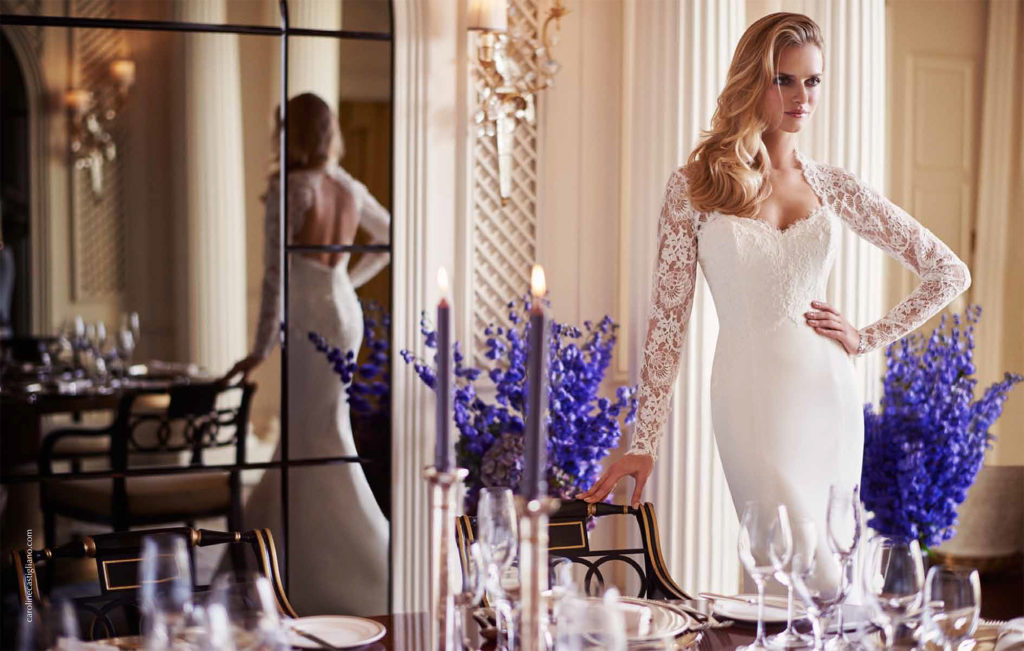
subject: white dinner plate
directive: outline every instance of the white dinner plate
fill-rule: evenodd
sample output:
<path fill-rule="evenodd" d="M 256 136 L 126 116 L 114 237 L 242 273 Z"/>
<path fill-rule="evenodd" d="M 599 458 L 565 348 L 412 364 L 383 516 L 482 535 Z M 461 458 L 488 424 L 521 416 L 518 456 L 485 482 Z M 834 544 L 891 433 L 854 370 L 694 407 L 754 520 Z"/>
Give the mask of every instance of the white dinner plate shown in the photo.
<path fill-rule="evenodd" d="M 650 626 L 648 635 L 644 636 L 630 637 L 628 641 L 640 641 L 654 639 L 662 639 L 679 635 L 698 626 L 697 621 L 688 614 L 663 602 L 627 597 L 620 597 L 621 602 L 649 608 L 651 612 Z"/>
<path fill-rule="evenodd" d="M 345 648 L 365 645 L 378 640 L 386 634 L 386 628 L 379 622 L 361 617 L 324 615 L 303 617 L 290 620 L 286 623 L 289 630 L 289 643 L 294 647 L 308 649 L 322 649 L 321 645 L 296 633 L 296 629 L 312 634 L 333 646 Z"/>
<path fill-rule="evenodd" d="M 755 603 L 742 603 L 738 601 L 719 599 L 714 601 L 714 615 L 720 619 L 729 619 L 747 622 L 757 622 L 758 615 L 757 594 L 742 594 L 735 597 L 747 600 L 751 600 Z M 764 623 L 785 623 L 787 619 L 787 601 L 785 597 L 765 596 Z M 805 618 L 805 612 L 800 604 L 794 604 L 794 620 Z"/>

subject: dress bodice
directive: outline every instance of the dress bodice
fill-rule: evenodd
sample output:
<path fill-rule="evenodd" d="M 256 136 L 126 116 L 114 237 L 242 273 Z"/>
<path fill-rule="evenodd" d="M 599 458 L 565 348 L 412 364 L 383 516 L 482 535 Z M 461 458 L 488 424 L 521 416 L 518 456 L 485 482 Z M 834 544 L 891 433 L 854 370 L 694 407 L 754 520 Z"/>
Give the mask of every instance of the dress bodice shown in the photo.
<path fill-rule="evenodd" d="M 694 295 L 697 263 L 705 273 L 720 321 L 720 336 L 759 337 L 789 320 L 801 325 L 812 300 L 822 300 L 840 242 L 843 224 L 896 259 L 920 277 L 921 284 L 879 320 L 858 330 L 860 341 L 857 356 L 893 342 L 924 323 L 971 285 L 969 269 L 943 242 L 910 215 L 853 174 L 841 168 L 815 162 L 796 150 L 796 157 L 804 177 L 821 203 L 804 218 L 781 230 L 761 220 L 697 211 L 690 203 L 687 177 L 682 167 L 669 178 L 658 226 L 658 259 L 654 275 L 640 375 L 636 427 L 629 453 L 656 455 L 661 432 L 667 417 L 671 388 L 677 374 Z"/>
<path fill-rule="evenodd" d="M 698 229 L 698 260 L 712 294 L 719 319 L 721 336 L 730 338 L 743 337 L 753 333 L 771 331 L 787 320 L 800 325 L 811 301 L 824 299 L 828 278 L 838 250 L 841 236 L 841 222 L 826 204 L 820 204 L 802 219 L 781 230 L 761 220 L 714 213 Z"/>

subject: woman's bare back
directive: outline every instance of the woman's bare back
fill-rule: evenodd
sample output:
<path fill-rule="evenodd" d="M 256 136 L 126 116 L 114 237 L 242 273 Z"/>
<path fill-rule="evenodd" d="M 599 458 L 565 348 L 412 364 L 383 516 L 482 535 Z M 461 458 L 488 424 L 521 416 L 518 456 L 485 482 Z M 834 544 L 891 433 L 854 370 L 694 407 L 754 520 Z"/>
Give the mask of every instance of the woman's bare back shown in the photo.
<path fill-rule="evenodd" d="M 301 225 L 294 231 L 293 242 L 300 245 L 349 245 L 353 243 L 359 224 L 359 217 L 355 197 L 351 191 L 331 175 L 322 172 L 321 182 L 313 185 L 314 198 L 312 206 L 303 214 Z M 347 254 L 340 252 L 306 252 L 301 254 L 331 267 L 336 266 Z"/>

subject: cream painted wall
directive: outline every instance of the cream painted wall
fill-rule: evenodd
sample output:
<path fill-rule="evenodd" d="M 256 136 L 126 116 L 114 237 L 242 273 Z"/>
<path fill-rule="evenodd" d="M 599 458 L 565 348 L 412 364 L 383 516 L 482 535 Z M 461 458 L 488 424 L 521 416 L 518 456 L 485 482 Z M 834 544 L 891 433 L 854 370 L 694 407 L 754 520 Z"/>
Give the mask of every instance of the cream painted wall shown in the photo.
<path fill-rule="evenodd" d="M 984 0 L 968 0 L 960 2 L 932 2 L 928 0 L 889 0 L 887 7 L 889 54 L 889 138 L 891 169 L 889 196 L 934 232 L 971 266 L 973 261 L 987 256 L 985 251 L 973 249 L 972 235 L 976 227 L 983 91 L 987 33 L 988 3 Z M 1019 334 L 1024 318 L 1024 302 L 1020 288 L 1024 273 L 1018 259 L 1011 254 L 1007 258 L 1002 324 L 990 323 L 983 312 L 976 343 L 979 350 L 996 337 L 1002 338 L 1002 358 L 1000 368 L 979 368 L 977 395 L 1006 371 L 1024 372 L 1024 356 Z M 1024 389 L 1018 387 L 1009 397 L 1003 415 L 993 428 L 999 439 L 986 457 L 986 463 L 998 465 L 1024 465 Z M 889 304 L 894 304 L 917 284 L 917 277 L 890 260 Z M 1020 219 L 1011 219 L 1006 245 L 1011 252 L 1024 247 L 1024 233 Z M 978 290 L 976 285 L 947 309 L 959 313 Z M 920 329 L 927 334 L 938 322 L 937 317 Z M 1004 172 L 1019 179 L 1020 160 L 1015 168 Z"/>
<path fill-rule="evenodd" d="M 629 219 L 620 208 L 623 4 L 621 0 L 572 3 L 571 12 L 564 20 L 555 54 L 562 67 L 552 88 L 542 97 L 540 115 L 542 130 L 539 217 L 539 261 L 545 266 L 555 319 L 573 323 L 609 315 L 619 323 L 626 315 L 620 283 L 625 274 L 622 264 L 629 242 L 624 231 Z M 613 382 L 626 382 L 625 343 L 619 344 Z"/>

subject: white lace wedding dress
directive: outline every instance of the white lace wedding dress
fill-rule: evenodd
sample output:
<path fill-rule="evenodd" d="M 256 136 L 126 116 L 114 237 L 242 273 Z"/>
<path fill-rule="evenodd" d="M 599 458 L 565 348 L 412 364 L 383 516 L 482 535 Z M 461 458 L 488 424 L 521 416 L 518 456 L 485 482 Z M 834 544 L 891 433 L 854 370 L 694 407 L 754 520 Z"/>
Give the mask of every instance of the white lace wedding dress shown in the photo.
<path fill-rule="evenodd" d="M 289 472 L 290 601 L 300 615 L 327 614 L 378 615 L 387 612 L 389 526 L 371 491 L 360 463 L 293 467 Z M 288 357 L 290 459 L 356 455 L 345 388 L 329 363 L 307 338 L 312 330 L 342 350 L 359 350 L 363 335 L 363 315 L 355 289 L 377 274 L 388 262 L 387 254 L 365 254 L 349 271 L 347 253 L 333 268 L 299 254 L 290 255 Z M 314 204 L 318 185 L 328 173 L 354 196 L 360 227 L 368 231 L 374 244 L 388 242 L 390 217 L 364 186 L 339 167 L 333 165 L 325 171 L 298 171 L 289 173 L 288 232 L 293 233 L 302 227 L 303 217 Z M 265 358 L 279 339 L 281 285 L 278 186 L 275 178 L 267 191 L 265 272 L 254 354 Z M 245 528 L 271 527 L 276 543 L 283 546 L 279 471 L 266 471 L 244 506 Z M 279 549 L 279 562 L 284 565 L 283 549 Z M 280 459 L 280 443 L 273 459 Z"/>
<path fill-rule="evenodd" d="M 860 482 L 864 438 L 862 402 L 852 360 L 840 343 L 816 333 L 803 319 L 813 300 L 825 301 L 827 281 L 838 249 L 843 224 L 894 257 L 922 278 L 919 286 L 879 321 L 860 329 L 860 355 L 894 341 L 924 323 L 970 285 L 968 268 L 946 245 L 902 209 L 844 169 L 815 162 L 796 151 L 803 176 L 819 199 L 819 205 L 805 218 L 782 230 L 760 220 L 693 210 L 688 199 L 687 180 L 681 168 L 670 177 L 659 223 L 659 250 L 641 370 L 637 423 L 629 453 L 656 456 L 692 306 L 698 262 L 707 280 L 720 324 L 712 370 L 710 394 L 713 431 L 737 515 L 749 499 L 787 504 L 791 517 L 812 519 L 824 533 L 828 486 L 834 483 L 851 486 Z"/>

